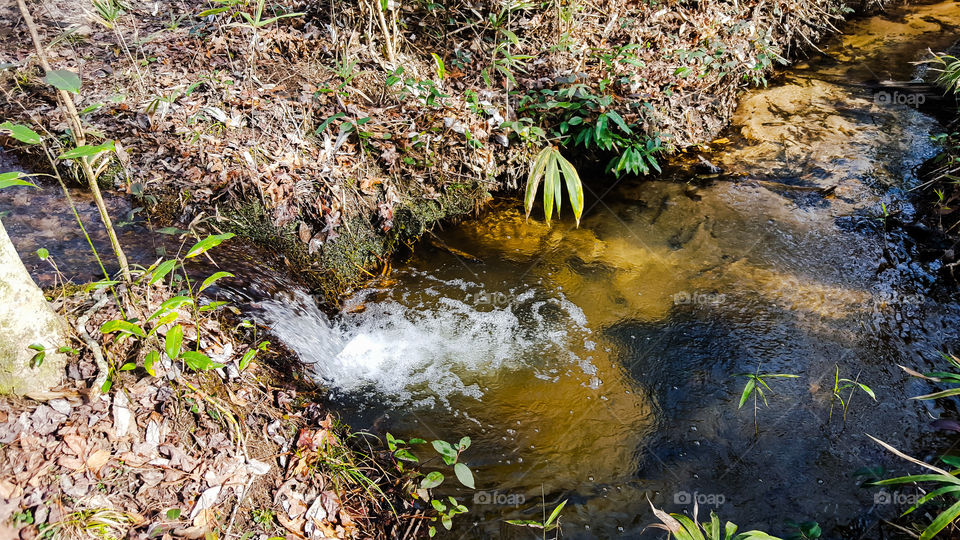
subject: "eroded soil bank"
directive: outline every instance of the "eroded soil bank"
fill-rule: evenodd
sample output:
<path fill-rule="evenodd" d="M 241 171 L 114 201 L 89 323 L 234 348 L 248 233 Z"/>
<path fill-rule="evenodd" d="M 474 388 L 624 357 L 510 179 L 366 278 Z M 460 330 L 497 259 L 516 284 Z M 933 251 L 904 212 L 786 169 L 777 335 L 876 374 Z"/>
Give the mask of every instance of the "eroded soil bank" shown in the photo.
<path fill-rule="evenodd" d="M 674 149 L 710 140 L 727 122 L 740 90 L 764 83 L 774 67 L 818 40 L 860 5 L 833 0 L 761 1 L 657 4 L 559 2 L 546 7 L 523 2 L 426 3 L 335 2 L 329 5 L 297 2 L 268 3 L 255 25 L 241 16 L 255 14 L 255 4 L 188 2 L 127 3 L 116 18 L 69 1 L 33 6 L 53 67 L 77 71 L 84 83 L 77 99 L 92 136 L 119 141 L 122 151 L 102 182 L 134 196 L 165 224 L 207 224 L 239 232 L 284 255 L 332 303 L 345 288 L 383 265 L 387 255 L 446 217 L 468 214 L 484 202 L 492 190 L 522 185 L 530 155 L 546 144 L 565 144 L 569 152 L 604 161 L 627 150 Z M 15 4 L 1 7 L 3 63 L 0 116 L 63 136 L 66 129 L 53 92 L 38 79 L 37 63 Z M 34 153 L 32 170 L 46 166 Z"/>

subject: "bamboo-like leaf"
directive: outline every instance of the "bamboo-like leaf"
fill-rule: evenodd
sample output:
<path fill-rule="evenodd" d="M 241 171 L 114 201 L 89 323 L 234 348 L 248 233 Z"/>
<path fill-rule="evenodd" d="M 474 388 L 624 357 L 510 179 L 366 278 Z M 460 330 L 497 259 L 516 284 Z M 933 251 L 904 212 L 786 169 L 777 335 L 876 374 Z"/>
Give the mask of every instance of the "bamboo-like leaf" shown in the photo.
<path fill-rule="evenodd" d="M 544 524 L 545 528 L 549 528 L 559 516 L 566 504 L 568 500 L 564 500 L 554 509 Z"/>
<path fill-rule="evenodd" d="M 543 200 L 545 220 L 549 224 L 552 217 L 552 211 L 555 198 L 554 193 L 555 189 L 559 188 L 557 162 L 555 158 L 552 154 L 553 150 L 551 148 L 551 154 L 547 161 L 544 179 L 544 196 Z"/>
<path fill-rule="evenodd" d="M 925 395 L 912 397 L 911 399 L 922 400 L 943 398 L 944 397 L 948 397 L 956 395 L 960 395 L 960 388 L 954 388 L 945 390 Z"/>
<path fill-rule="evenodd" d="M 528 178 L 524 203 L 526 214 L 526 218 L 529 218 L 533 205 L 539 184 L 546 166 L 546 161 L 549 155 L 549 148 L 545 148 L 536 156 L 532 165 Z"/>
<path fill-rule="evenodd" d="M 41 140 L 40 135 L 28 127 L 20 124 L 14 124 L 8 121 L 0 124 L 0 130 L 9 131 L 13 138 L 21 142 L 32 145 L 39 144 Z"/>
<path fill-rule="evenodd" d="M 575 168 L 571 163 L 558 153 L 557 159 L 560 169 L 564 176 L 569 197 L 577 225 L 578 226 L 582 215 L 584 200 L 582 183 Z"/>
<path fill-rule="evenodd" d="M 960 502 L 959 500 L 946 510 L 940 513 L 920 535 L 920 540 L 929 540 L 936 537 L 937 534 L 948 525 L 954 522 L 960 515 Z"/>
<path fill-rule="evenodd" d="M 0 173 L 0 190 L 9 187 L 17 186 L 38 187 L 34 184 L 21 179 L 26 175 L 18 171 L 11 171 L 13 172 Z"/>
<path fill-rule="evenodd" d="M 179 324 L 177 324 L 168 331 L 165 338 L 165 351 L 168 357 L 172 360 L 176 360 L 180 355 L 182 346 L 183 332 L 183 327 Z"/>
<path fill-rule="evenodd" d="M 939 496 L 949 493 L 953 493 L 960 492 L 960 486 L 954 485 L 948 485 L 939 488 L 923 496 L 912 506 L 901 515 L 906 515 L 914 511 L 922 505 Z"/>
<path fill-rule="evenodd" d="M 755 385 L 755 380 L 752 378 L 747 381 L 747 382 L 742 393 L 739 403 L 738 408 L 742 408 L 751 394 L 754 389 Z"/>

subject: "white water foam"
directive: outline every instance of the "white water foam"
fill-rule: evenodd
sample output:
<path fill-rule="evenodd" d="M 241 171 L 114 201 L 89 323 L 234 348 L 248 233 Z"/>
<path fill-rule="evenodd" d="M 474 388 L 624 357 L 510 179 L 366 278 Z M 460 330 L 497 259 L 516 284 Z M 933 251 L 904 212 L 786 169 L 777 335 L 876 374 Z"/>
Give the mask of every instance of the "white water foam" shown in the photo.
<path fill-rule="evenodd" d="M 432 281 L 433 287 L 360 291 L 347 302 L 348 310 L 332 322 L 319 310 L 311 297 L 301 292 L 259 303 L 260 316 L 280 341 L 296 352 L 304 362 L 310 364 L 318 379 L 335 391 L 372 396 L 399 404 L 429 405 L 439 402 L 449 406 L 448 398 L 455 394 L 480 399 L 485 385 L 504 370 L 527 370 L 542 378 L 552 378 L 573 366 L 589 374 L 595 371 L 586 356 L 593 347 L 583 311 L 561 295 L 549 296 L 535 290 L 500 295 L 511 300 L 501 306 L 475 300 L 484 296 L 481 285 L 460 280 L 447 282 L 421 274 L 418 281 Z M 349 307 L 361 305 L 363 309 L 350 314 Z"/>

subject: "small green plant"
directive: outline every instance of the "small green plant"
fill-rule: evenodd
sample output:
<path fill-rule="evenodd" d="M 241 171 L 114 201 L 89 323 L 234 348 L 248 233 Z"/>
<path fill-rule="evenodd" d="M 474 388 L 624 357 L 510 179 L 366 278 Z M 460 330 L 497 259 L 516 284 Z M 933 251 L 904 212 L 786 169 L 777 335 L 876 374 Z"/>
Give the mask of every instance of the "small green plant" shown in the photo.
<path fill-rule="evenodd" d="M 201 240 L 188 250 L 184 256 L 162 261 L 147 269 L 137 281 L 152 285 L 162 281 L 170 275 L 170 286 L 180 287 L 175 296 L 166 300 L 142 322 L 124 318 L 107 321 L 99 328 L 103 335 L 114 334 L 116 342 L 129 338 L 138 339 L 154 346 L 144 357 L 143 367 L 151 376 L 155 376 L 155 365 L 160 359 L 161 349 L 171 361 L 179 361 L 194 371 L 205 371 L 224 367 L 199 351 L 199 338 L 193 349 L 184 347 L 184 326 L 179 323 L 174 324 L 180 315 L 177 309 L 185 307 L 192 311 L 193 319 L 190 324 L 194 329 L 197 336 L 201 335 L 205 314 L 223 306 L 227 302 L 219 301 L 202 304 L 199 295 L 221 278 L 232 277 L 231 273 L 223 271 L 214 273 L 199 284 L 189 278 L 185 265 L 187 259 L 199 256 L 233 236 L 232 233 L 209 236 Z M 118 367 L 111 360 L 112 370 L 104 385 L 103 392 L 107 391 L 112 385 L 116 372 L 136 369 L 136 363 L 126 362 Z M 157 332 L 166 327 L 166 334 L 161 345 Z M 180 273 L 174 272 L 179 267 Z"/>
<path fill-rule="evenodd" d="M 939 512 L 930 524 L 923 531 L 919 536 L 919 540 L 929 540 L 935 538 L 943 529 L 957 521 L 960 516 L 960 467 L 960 459 L 955 456 L 944 456 L 939 459 L 953 469 L 948 471 L 906 455 L 885 442 L 868 435 L 871 439 L 899 457 L 928 470 L 932 473 L 903 476 L 874 482 L 871 484 L 877 486 L 900 485 L 913 485 L 919 483 L 932 483 L 936 488 L 928 492 L 901 515 L 908 515 L 924 505 L 943 498 L 947 499 L 948 506 Z"/>
<path fill-rule="evenodd" d="M 427 444 L 426 440 L 419 438 L 412 438 L 407 441 L 396 438 L 387 432 L 386 439 L 388 449 L 397 461 L 398 470 L 408 475 L 408 491 L 415 497 L 430 503 L 438 515 L 429 519 L 434 523 L 439 519 L 442 526 L 449 531 L 452 527 L 452 518 L 469 510 L 453 497 L 447 497 L 448 506 L 444 501 L 432 498 L 430 490 L 439 486 L 446 480 L 443 473 L 435 470 L 424 475 L 418 471 L 407 469 L 403 463 L 419 463 L 420 459 L 411 452 L 411 445 Z M 467 465 L 460 460 L 460 455 L 471 446 L 471 438 L 464 436 L 456 445 L 442 440 L 432 440 L 431 446 L 447 466 L 452 466 L 454 474 L 460 483 L 467 488 L 475 489 L 475 482 L 472 472 Z M 428 532 L 430 537 L 434 537 L 437 531 L 435 525 L 429 525 Z"/>
<path fill-rule="evenodd" d="M 798 378 L 798 376 L 793 374 L 779 373 L 761 373 L 761 364 L 758 363 L 756 371 L 752 373 L 742 373 L 734 374 L 733 377 L 742 377 L 747 379 L 738 404 L 738 409 L 741 409 L 752 394 L 754 401 L 755 430 L 758 430 L 757 419 L 757 415 L 759 403 L 761 399 L 766 407 L 768 404 L 766 394 L 764 390 L 773 392 L 766 380 L 772 379 L 791 378 Z"/>
<path fill-rule="evenodd" d="M 719 517 L 712 511 L 710 515 L 710 521 L 699 523 L 698 518 L 698 508 L 695 504 L 692 519 L 682 514 L 668 513 L 658 509 L 650 502 L 654 514 L 660 522 L 649 526 L 667 531 L 671 538 L 678 540 L 782 540 L 763 531 L 753 530 L 737 533 L 738 526 L 728 521 L 722 527 Z"/>
<path fill-rule="evenodd" d="M 796 522 L 789 520 L 786 521 L 786 526 L 793 531 L 784 540 L 815 540 L 821 538 L 822 530 L 818 522 L 814 521 Z"/>
<path fill-rule="evenodd" d="M 547 517 L 546 513 L 546 507 L 543 505 L 543 516 L 541 521 L 531 520 L 506 520 L 507 523 L 513 525 L 533 528 L 542 530 L 544 540 L 547 532 L 560 529 L 560 519 L 561 513 L 567 503 L 566 499 L 557 505 Z"/>
<path fill-rule="evenodd" d="M 859 382 L 859 374 L 855 380 L 839 377 L 839 365 L 836 365 L 835 374 L 835 378 L 832 393 L 829 419 L 832 419 L 832 414 L 834 409 L 835 401 L 839 401 L 843 414 L 843 420 L 845 424 L 849 406 L 855 392 L 859 390 L 865 393 L 875 401 L 877 400 L 874 392 L 871 388 L 864 384 Z M 848 390 L 850 391 L 844 400 L 843 393 Z"/>
<path fill-rule="evenodd" d="M 562 187 L 561 180 L 565 181 L 569 200 L 578 227 L 582 213 L 584 201 L 582 184 L 577 172 L 573 165 L 563 157 L 557 148 L 550 146 L 541 150 L 534 160 L 528 177 L 524 204 L 527 218 L 530 216 L 539 186 L 542 180 L 544 188 L 543 201 L 545 219 L 549 225 L 555 204 L 559 216 L 562 204 Z"/>

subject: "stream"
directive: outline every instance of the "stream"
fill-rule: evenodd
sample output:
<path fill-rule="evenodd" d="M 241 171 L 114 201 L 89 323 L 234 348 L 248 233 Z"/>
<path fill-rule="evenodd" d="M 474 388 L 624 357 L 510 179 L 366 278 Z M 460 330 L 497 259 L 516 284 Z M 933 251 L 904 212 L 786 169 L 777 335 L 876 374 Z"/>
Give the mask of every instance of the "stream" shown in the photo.
<path fill-rule="evenodd" d="M 960 346 L 960 305 L 925 242 L 909 190 L 918 184 L 917 169 L 939 151 L 929 137 L 943 129 L 930 113 L 938 108 L 935 97 L 909 91 L 925 49 L 946 50 L 958 36 L 960 5 L 950 0 L 854 21 L 819 54 L 786 70 L 771 87 L 746 93 L 724 138 L 685 156 L 662 178 L 584 183 L 587 197 L 582 222 L 576 228 L 568 209 L 549 227 L 538 218 L 525 221 L 519 200 L 499 201 L 479 217 L 431 234 L 390 275 L 349 296 L 341 313 L 329 318 L 303 289 L 283 279 L 253 292 L 239 279 L 229 286 L 248 301 L 247 308 L 304 361 L 329 392 L 328 405 L 356 430 L 433 440 L 473 439 L 463 458 L 476 475 L 477 490 L 464 489 L 435 458 L 425 466 L 448 475 L 438 492 L 460 498 L 471 510 L 455 519 L 453 538 L 533 538 L 533 531 L 506 524 L 505 519 L 538 519 L 564 499 L 563 538 L 663 537 L 648 502 L 671 512 L 690 512 L 697 501 L 702 519 L 712 510 L 741 527 L 786 535 L 785 521 L 818 520 L 826 538 L 878 538 L 878 520 L 895 518 L 904 508 L 875 488 L 861 487 L 864 468 L 884 466 L 890 476 L 914 471 L 865 437 L 869 433 L 922 460 L 950 447 L 950 438 L 929 426 L 943 412 L 941 404 L 908 400 L 931 387 L 902 373 L 898 364 L 924 371 L 944 365 L 939 353 Z M 70 214 L 37 213 L 36 198 L 2 193 L 3 220 L 32 272 L 49 284 L 52 270 L 33 253 L 42 246 L 63 261 L 80 257 L 82 237 L 63 238 L 73 219 Z M 738 404 L 746 379 L 735 374 L 757 372 L 797 374 L 797 379 L 771 379 L 765 402 Z M 845 417 L 831 393 L 837 368 L 841 377 L 856 379 L 874 389 L 877 400 L 856 392 Z M 148 265 L 163 246 L 132 214 L 127 230 L 139 247 L 131 258 Z M 719 175 L 698 173 L 699 156 L 723 170 Z M 423 459 L 435 454 L 428 445 L 413 449 Z"/>

